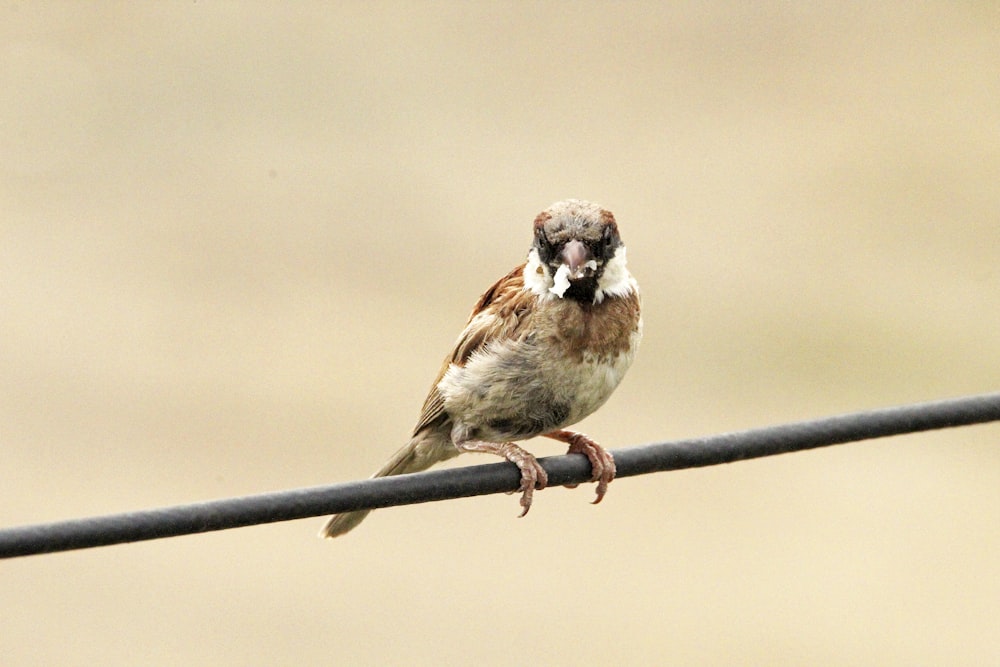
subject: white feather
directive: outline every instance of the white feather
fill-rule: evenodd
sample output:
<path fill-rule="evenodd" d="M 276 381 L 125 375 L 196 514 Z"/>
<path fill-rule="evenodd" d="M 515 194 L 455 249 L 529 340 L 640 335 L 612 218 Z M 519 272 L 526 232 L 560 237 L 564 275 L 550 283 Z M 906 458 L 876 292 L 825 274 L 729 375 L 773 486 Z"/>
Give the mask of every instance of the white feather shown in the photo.
<path fill-rule="evenodd" d="M 550 289 L 554 286 L 547 267 L 541 261 L 537 249 L 533 248 L 529 251 L 526 265 L 523 272 L 523 278 L 526 289 L 541 297 L 549 297 Z"/>
<path fill-rule="evenodd" d="M 595 293 L 595 303 L 600 303 L 606 297 L 624 296 L 638 290 L 638 285 L 627 269 L 626 246 L 619 246 L 611 259 L 607 261 L 604 271 L 598 282 L 598 287 Z"/>
<path fill-rule="evenodd" d="M 558 269 L 554 278 L 552 287 L 549 288 L 549 292 L 561 298 L 570 286 L 569 274 L 570 270 L 566 264 L 562 264 Z"/>

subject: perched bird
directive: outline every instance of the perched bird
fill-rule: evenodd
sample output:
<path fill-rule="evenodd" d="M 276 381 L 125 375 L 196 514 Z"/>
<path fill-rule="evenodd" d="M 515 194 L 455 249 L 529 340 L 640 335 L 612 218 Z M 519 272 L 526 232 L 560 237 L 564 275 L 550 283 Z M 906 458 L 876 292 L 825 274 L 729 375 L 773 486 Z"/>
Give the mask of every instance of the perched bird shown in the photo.
<path fill-rule="evenodd" d="M 431 388 L 411 438 L 373 477 L 417 472 L 467 451 L 495 454 L 515 463 L 521 471 L 521 517 L 531 508 L 533 491 L 547 486 L 547 475 L 533 455 L 512 442 L 542 435 L 569 444 L 569 452 L 587 455 L 597 487 L 596 504 L 603 498 L 616 471 L 612 455 L 587 436 L 564 429 L 591 414 L 607 400 L 633 362 L 642 334 L 638 285 L 626 267 L 626 254 L 613 213 L 589 202 L 571 199 L 554 204 L 535 218 L 533 243 L 525 262 L 500 279 L 481 296 Z M 334 538 L 358 526 L 369 510 L 333 515 L 319 535 Z"/>

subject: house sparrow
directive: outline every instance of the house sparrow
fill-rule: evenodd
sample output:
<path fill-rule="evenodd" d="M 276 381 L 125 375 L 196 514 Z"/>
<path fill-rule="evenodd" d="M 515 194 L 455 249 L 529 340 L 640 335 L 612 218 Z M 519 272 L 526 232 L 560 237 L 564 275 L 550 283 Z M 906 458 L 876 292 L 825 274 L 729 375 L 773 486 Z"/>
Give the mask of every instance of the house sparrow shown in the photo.
<path fill-rule="evenodd" d="M 547 475 L 532 454 L 512 442 L 542 435 L 569 444 L 569 452 L 587 455 L 597 487 L 596 504 L 603 498 L 616 471 L 612 455 L 587 436 L 563 429 L 590 415 L 607 400 L 633 362 L 642 334 L 638 285 L 626 267 L 626 250 L 611 212 L 584 200 L 566 200 L 552 205 L 535 218 L 533 243 L 526 261 L 498 281 L 481 296 L 451 353 L 446 357 L 426 399 L 412 437 L 373 477 L 417 472 L 467 451 L 501 455 L 521 470 L 521 517 L 529 511 L 534 490 L 546 487 Z M 331 538 L 346 533 L 360 523 L 370 510 L 335 514 L 319 534 Z"/>

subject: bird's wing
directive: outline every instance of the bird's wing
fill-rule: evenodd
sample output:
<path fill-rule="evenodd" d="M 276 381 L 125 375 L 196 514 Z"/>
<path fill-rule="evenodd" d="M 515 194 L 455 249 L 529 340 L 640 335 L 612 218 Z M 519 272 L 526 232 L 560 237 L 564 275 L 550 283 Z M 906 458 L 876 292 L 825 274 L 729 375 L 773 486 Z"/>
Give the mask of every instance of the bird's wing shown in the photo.
<path fill-rule="evenodd" d="M 478 300 L 465 327 L 458 338 L 451 354 L 445 358 L 428 394 L 414 433 L 415 434 L 444 418 L 444 400 L 437 387 L 451 365 L 464 366 L 470 357 L 495 341 L 514 338 L 520 334 L 528 319 L 533 303 L 537 296 L 524 288 L 523 263 L 492 285 Z"/>

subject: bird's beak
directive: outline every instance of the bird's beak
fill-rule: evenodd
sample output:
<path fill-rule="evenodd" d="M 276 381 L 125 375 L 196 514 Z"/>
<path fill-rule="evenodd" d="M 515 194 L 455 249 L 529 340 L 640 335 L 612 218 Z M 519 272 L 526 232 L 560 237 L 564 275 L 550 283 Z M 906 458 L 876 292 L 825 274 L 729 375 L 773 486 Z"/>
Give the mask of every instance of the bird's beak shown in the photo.
<path fill-rule="evenodd" d="M 561 253 L 562 260 L 569 270 L 568 278 L 572 280 L 584 278 L 597 268 L 596 262 L 593 258 L 588 247 L 578 240 L 570 240 L 564 247 Z"/>

